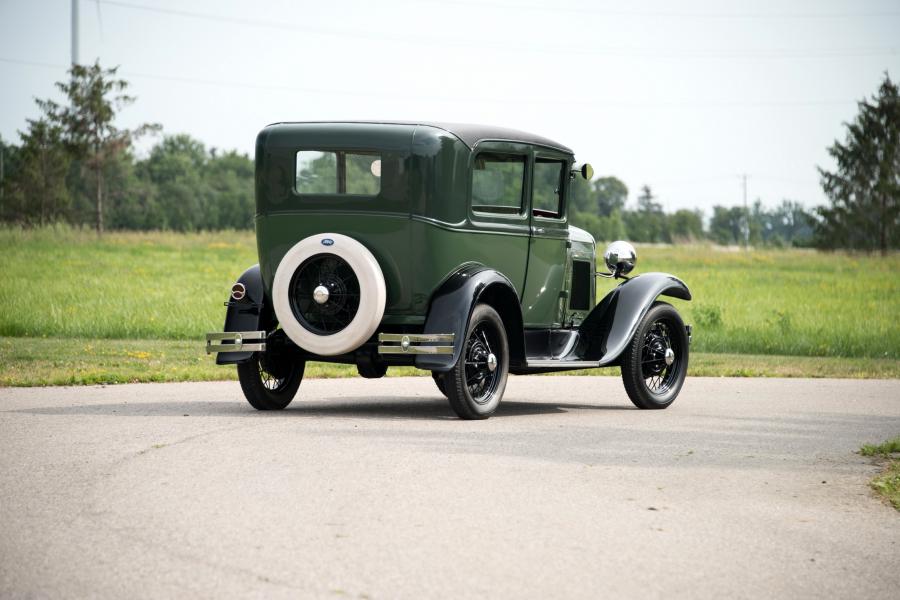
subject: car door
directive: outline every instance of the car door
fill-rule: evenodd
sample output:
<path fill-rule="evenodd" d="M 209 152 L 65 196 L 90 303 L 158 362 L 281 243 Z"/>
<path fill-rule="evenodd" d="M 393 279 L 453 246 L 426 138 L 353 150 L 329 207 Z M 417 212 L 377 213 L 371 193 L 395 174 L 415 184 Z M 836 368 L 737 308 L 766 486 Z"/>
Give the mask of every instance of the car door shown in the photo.
<path fill-rule="evenodd" d="M 522 309 L 525 328 L 562 327 L 566 302 L 565 280 L 566 276 L 568 226 L 565 211 L 566 187 L 569 181 L 570 160 L 566 155 L 548 150 L 535 150 L 531 160 L 532 181 L 529 208 L 531 223 L 531 232 L 525 288 L 522 298 Z"/>
<path fill-rule="evenodd" d="M 470 233 L 478 235 L 468 235 L 459 240 L 458 252 L 469 261 L 478 262 L 496 269 L 510 279 L 519 295 L 523 293 L 530 235 L 530 220 L 528 205 L 530 150 L 527 145 L 505 142 L 483 142 L 477 146 L 472 159 L 472 175 L 469 210 Z"/>

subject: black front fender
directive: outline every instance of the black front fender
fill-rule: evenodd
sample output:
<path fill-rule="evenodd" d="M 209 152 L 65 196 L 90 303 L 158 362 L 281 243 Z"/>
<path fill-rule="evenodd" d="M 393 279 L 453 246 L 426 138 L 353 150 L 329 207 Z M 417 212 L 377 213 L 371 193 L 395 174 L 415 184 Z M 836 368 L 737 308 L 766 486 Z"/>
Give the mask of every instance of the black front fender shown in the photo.
<path fill-rule="evenodd" d="M 497 311 L 504 323 L 509 343 L 510 365 L 524 364 L 524 336 L 520 303 L 513 284 L 502 273 L 482 265 L 473 263 L 462 267 L 445 280 L 432 297 L 423 333 L 430 334 L 455 333 L 453 354 L 421 354 L 416 356 L 415 363 L 417 368 L 443 372 L 449 370 L 458 360 L 463 347 L 470 317 L 476 304 L 482 302 L 490 305 Z"/>
<path fill-rule="evenodd" d="M 274 325 L 274 314 L 271 308 L 265 304 L 265 290 L 258 263 L 246 270 L 237 281 L 245 286 L 246 294 L 242 300 L 236 301 L 229 298 L 223 332 L 270 331 Z M 231 364 L 244 362 L 251 357 L 252 352 L 220 352 L 216 358 L 216 364 Z"/>
<path fill-rule="evenodd" d="M 691 294 L 685 283 L 675 276 L 664 273 L 646 273 L 627 280 L 608 293 L 603 299 L 591 312 L 579 328 L 580 337 L 585 345 L 581 352 L 583 360 L 600 361 L 601 365 L 615 364 L 633 336 L 641 320 L 659 296 L 663 295 L 691 301 Z"/>

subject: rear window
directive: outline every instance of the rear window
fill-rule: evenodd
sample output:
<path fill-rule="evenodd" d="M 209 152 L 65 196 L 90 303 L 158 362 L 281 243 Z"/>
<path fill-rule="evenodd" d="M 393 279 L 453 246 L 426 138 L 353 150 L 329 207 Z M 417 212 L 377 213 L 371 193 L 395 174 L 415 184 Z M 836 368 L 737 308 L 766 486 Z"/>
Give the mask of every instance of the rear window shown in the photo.
<path fill-rule="evenodd" d="M 381 155 L 373 152 L 313 150 L 303 150 L 296 153 L 296 168 L 295 189 L 298 194 L 313 195 L 331 194 L 376 196 L 381 190 Z"/>

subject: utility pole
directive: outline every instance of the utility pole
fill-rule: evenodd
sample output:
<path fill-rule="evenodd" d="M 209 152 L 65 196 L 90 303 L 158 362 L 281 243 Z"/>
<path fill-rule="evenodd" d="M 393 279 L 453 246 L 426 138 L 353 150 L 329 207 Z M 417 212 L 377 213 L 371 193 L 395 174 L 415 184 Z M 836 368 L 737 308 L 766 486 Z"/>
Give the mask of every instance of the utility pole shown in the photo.
<path fill-rule="evenodd" d="M 71 62 L 73 66 L 77 65 L 79 62 L 79 0 L 71 0 Z"/>
<path fill-rule="evenodd" d="M 744 226 L 744 243 L 745 249 L 749 247 L 750 217 L 750 215 L 747 200 L 747 181 L 748 177 L 746 173 L 742 175 L 743 198 L 744 214 L 745 223 Z"/>
<path fill-rule="evenodd" d="M 3 213 L 3 207 L 5 187 L 4 158 L 5 143 L 0 138 L 0 217 Z"/>

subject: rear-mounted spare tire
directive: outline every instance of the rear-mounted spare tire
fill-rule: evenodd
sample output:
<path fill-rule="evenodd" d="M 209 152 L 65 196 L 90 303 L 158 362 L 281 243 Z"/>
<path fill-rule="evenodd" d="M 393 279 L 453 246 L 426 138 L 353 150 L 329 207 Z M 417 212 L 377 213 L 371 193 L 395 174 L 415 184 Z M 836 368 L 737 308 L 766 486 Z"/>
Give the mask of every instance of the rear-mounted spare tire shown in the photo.
<path fill-rule="evenodd" d="M 283 257 L 276 271 L 272 291 L 274 311 L 282 328 L 290 339 L 303 349 L 322 356 L 338 355 L 355 350 L 374 334 L 383 317 L 386 300 L 386 289 L 383 274 L 377 261 L 370 251 L 358 241 L 342 234 L 324 233 L 308 237 L 294 245 Z"/>

